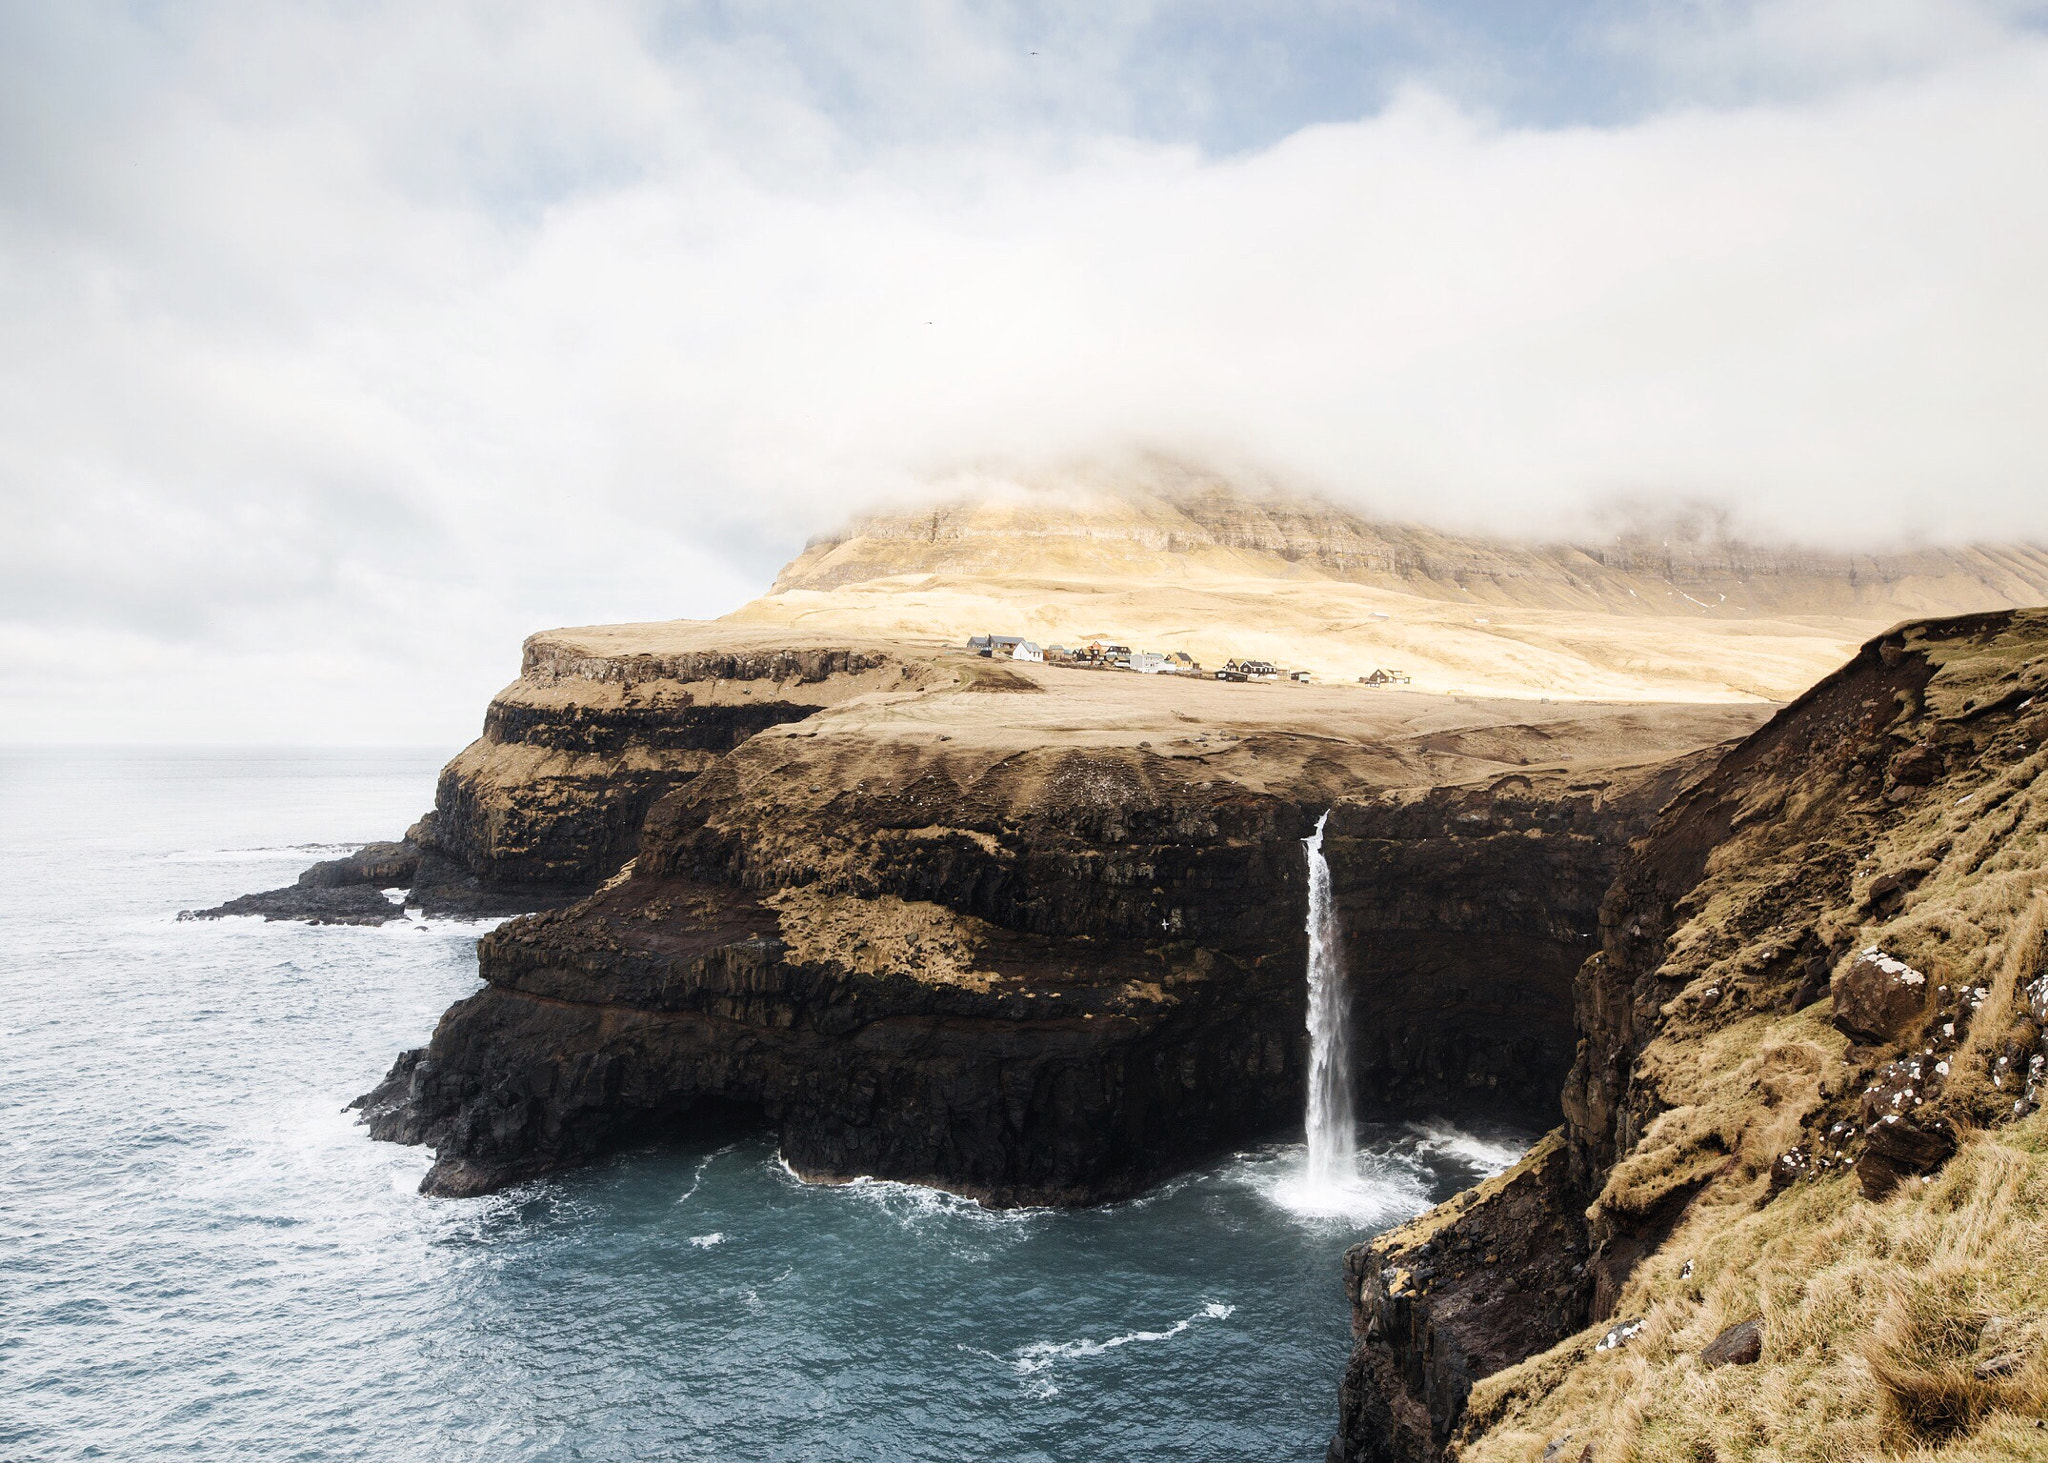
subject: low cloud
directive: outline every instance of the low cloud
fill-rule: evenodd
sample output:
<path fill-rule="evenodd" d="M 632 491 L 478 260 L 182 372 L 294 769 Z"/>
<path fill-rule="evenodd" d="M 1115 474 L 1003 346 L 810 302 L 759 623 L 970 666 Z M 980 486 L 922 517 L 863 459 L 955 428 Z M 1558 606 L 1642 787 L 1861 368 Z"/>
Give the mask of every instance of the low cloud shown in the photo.
<path fill-rule="evenodd" d="M 881 8 L 745 31 L 635 6 L 322 10 L 227 4 L 162 12 L 62 7 L 11 21 L 0 91 L 0 483 L 11 525 L 0 550 L 0 686 L 15 735 L 451 739 L 466 733 L 528 630 L 559 622 L 716 614 L 756 591 L 797 544 L 858 508 L 955 483 L 1166 455 L 1282 479 L 1389 515 L 1544 534 L 1589 527 L 1612 502 L 1712 502 L 1744 531 L 1842 543 L 2048 536 L 2048 439 L 2033 423 L 2046 398 L 2048 54 L 2031 5 L 1667 5 L 1618 28 L 1591 17 L 1543 84 L 1511 71 L 1512 47 L 1397 5 L 1367 7 L 1389 60 L 1360 68 L 1359 104 L 1268 136 L 1227 94 L 1267 84 L 1251 73 L 1146 68 L 1144 45 L 1222 54 L 1201 7 L 1135 6 L 1077 18 L 998 7 L 929 7 L 909 29 Z M 1577 80 L 1612 103 L 1575 114 L 1544 101 Z"/>

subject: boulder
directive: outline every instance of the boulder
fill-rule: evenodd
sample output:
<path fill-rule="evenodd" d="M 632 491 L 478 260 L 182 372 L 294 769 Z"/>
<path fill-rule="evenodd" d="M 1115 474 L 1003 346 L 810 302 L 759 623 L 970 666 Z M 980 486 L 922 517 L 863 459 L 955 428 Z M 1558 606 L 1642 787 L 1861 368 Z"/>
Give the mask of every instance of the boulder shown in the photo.
<path fill-rule="evenodd" d="M 1760 1360 L 1762 1349 L 1762 1334 L 1759 1320 L 1752 1319 L 1727 1328 L 1704 1347 L 1700 1353 L 1701 1362 L 1710 1368 L 1726 1365 L 1750 1365 Z"/>
<path fill-rule="evenodd" d="M 314 864 L 299 875 L 297 882 L 303 888 L 336 888 L 367 885 L 379 888 L 410 887 L 419 864 L 419 848 L 408 842 L 379 842 L 369 844 L 346 856 Z"/>
<path fill-rule="evenodd" d="M 1932 783 L 1943 771 L 1944 762 L 1941 753 L 1929 743 L 1923 742 L 1905 748 L 1890 759 L 1887 770 L 1890 783 L 1923 787 Z"/>
<path fill-rule="evenodd" d="M 1775 1197 L 1812 1171 L 1812 1155 L 1802 1146 L 1796 1146 L 1777 1156 L 1770 1168 L 1768 1184 L 1768 1194 Z"/>
<path fill-rule="evenodd" d="M 1832 979 L 1831 992 L 1834 1003 L 1833 1025 L 1854 1040 L 1871 1044 L 1889 1043 L 1917 1029 L 1926 1016 L 1930 991 L 1928 977 L 1901 961 L 1872 946 Z"/>
<path fill-rule="evenodd" d="M 1887 1197 L 1903 1180 L 1932 1173 L 1952 1156 L 1958 1144 L 1954 1128 L 1944 1117 L 1915 1114 L 1911 1116 L 1887 1115 L 1867 1129 L 1864 1150 L 1856 1162 L 1856 1172 L 1865 1198 L 1875 1202 Z"/>

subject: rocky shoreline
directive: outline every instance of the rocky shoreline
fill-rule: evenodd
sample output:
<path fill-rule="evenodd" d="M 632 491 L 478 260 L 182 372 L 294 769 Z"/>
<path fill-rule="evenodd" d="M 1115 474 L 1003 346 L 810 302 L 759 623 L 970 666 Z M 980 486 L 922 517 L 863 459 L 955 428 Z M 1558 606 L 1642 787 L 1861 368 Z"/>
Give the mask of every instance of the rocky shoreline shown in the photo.
<path fill-rule="evenodd" d="M 535 637 L 521 680 L 494 701 L 483 738 L 444 771 L 436 809 L 399 840 L 314 866 L 293 886 L 207 911 L 346 922 L 393 917 L 392 889 L 428 912 L 522 913 L 480 941 L 481 989 L 357 1103 L 376 1138 L 435 1148 L 425 1191 L 469 1196 L 585 1163 L 621 1144 L 737 1120 L 771 1126 L 791 1167 L 817 1180 L 872 1175 L 935 1185 L 996 1205 L 1103 1203 L 1298 1119 L 1303 1063 L 1303 865 L 1296 845 L 1320 815 L 1352 972 L 1359 1095 L 1375 1115 L 1448 1113 L 1557 1128 L 1509 1172 L 1350 1252 L 1343 1275 L 1358 1341 L 1343 1380 L 1332 1461 L 1515 1457 L 1533 1426 L 1574 1458 L 1592 1444 L 1574 1380 L 1638 1341 L 1704 1226 L 1834 1181 L 1876 1201 L 1943 1168 L 1968 1134 L 2025 1117 L 2042 1101 L 2048 971 L 1966 976 L 1952 941 L 1992 854 L 2030 889 L 2048 861 L 2030 788 L 2048 723 L 2048 611 L 1980 615 L 1901 627 L 1749 735 L 1729 710 L 1478 705 L 1435 698 L 1205 702 L 1116 679 L 997 667 L 925 646 L 714 647 L 733 630 L 689 626 L 666 654 Z M 1770 1365 L 1779 1340 L 1753 1317 L 1716 1334 L 1700 1365 Z"/>

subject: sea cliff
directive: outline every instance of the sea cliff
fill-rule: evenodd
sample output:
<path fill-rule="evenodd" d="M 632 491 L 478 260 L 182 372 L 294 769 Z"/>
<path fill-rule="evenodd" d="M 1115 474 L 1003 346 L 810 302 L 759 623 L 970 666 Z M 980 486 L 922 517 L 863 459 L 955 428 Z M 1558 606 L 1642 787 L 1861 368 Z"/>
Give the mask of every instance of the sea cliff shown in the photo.
<path fill-rule="evenodd" d="M 719 626 L 678 626 L 529 654 L 529 674 L 495 701 L 486 737 L 449 768 L 425 837 L 480 886 L 506 894 L 593 891 L 495 931 L 479 947 L 485 990 L 452 1010 L 423 1050 L 403 1056 L 364 1107 L 377 1135 L 436 1147 L 431 1190 L 467 1194 L 587 1160 L 628 1139 L 741 1117 L 773 1125 L 793 1166 L 821 1179 L 876 1174 L 937 1184 L 996 1203 L 1084 1203 L 1127 1194 L 1175 1168 L 1297 1121 L 1303 1048 L 1303 834 L 1332 809 L 1327 849 L 1357 978 L 1361 1077 L 1380 1112 L 1464 1111 L 1543 1124 L 1573 1055 L 1569 979 L 1593 941 L 1599 899 L 1628 840 L 1757 713 L 1747 709 L 1464 702 L 1351 688 L 1238 686 L 1003 664 L 911 642 L 810 646 L 799 664 Z M 587 743 L 573 753 L 633 768 L 665 754 L 677 760 L 612 795 L 601 765 L 559 761 L 567 728 Z M 737 704 L 764 724 L 722 752 L 703 744 Z M 759 664 L 792 671 L 779 678 L 731 674 Z M 532 724 L 506 712 L 540 704 L 549 714 Z"/>
<path fill-rule="evenodd" d="M 2048 1381 L 2038 1281 L 2048 1169 L 2041 1156 L 2042 1026 L 2048 1019 L 2048 751 L 2048 611 L 2017 611 L 1911 624 L 1883 636 L 1752 735 L 1670 805 L 1624 863 L 1600 910 L 1600 945 L 1576 976 L 1578 1052 L 1563 1092 L 1564 1125 L 1510 1175 L 1354 1250 L 1345 1271 L 1357 1338 L 1332 1460 L 1742 1456 L 1768 1441 L 1775 1457 L 1815 1457 L 1967 1444 L 1975 1456 L 2040 1456 L 2036 1423 Z"/>

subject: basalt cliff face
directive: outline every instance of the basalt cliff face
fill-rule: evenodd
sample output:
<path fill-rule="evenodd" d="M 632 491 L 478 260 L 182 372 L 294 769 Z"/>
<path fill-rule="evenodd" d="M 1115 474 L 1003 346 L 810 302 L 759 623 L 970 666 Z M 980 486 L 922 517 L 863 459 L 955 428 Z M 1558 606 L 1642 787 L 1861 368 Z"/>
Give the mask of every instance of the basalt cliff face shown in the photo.
<path fill-rule="evenodd" d="M 835 643 L 789 632 L 762 634 L 736 628 L 706 639 L 668 626 L 621 625 L 534 634 L 524 645 L 520 677 L 489 702 L 481 736 L 442 769 L 433 808 L 398 840 L 314 865 L 291 887 L 241 897 L 196 916 L 253 915 L 327 923 L 384 923 L 414 908 L 429 914 L 489 918 L 557 907 L 588 895 L 635 855 L 647 809 L 664 793 L 689 781 L 753 735 L 878 690 L 904 691 L 926 684 L 926 657 L 870 642 Z M 395 903 L 384 890 L 405 891 Z"/>
<path fill-rule="evenodd" d="M 2048 1020 L 2048 610 L 1920 622 L 1882 636 L 1739 746 L 1669 807 L 1625 862 L 1600 912 L 1600 946 L 1577 975 L 1578 1053 L 1564 1090 L 1565 1124 L 1509 1174 L 1351 1252 L 1345 1279 L 1359 1339 L 1343 1387 L 1334 1459 L 1665 1457 L 1840 1457 L 1914 1448 L 1974 1457 L 2040 1456 L 2038 1421 L 2048 1389 L 2040 1263 L 2048 1251 L 2048 1138 L 2035 1111 L 2044 1098 L 2042 1029 Z"/>
<path fill-rule="evenodd" d="M 1572 1054 L 1568 991 L 1622 846 L 1756 714 L 1745 708 L 1492 705 L 1338 687 L 1238 686 L 1012 664 L 902 642 L 812 646 L 794 675 L 738 678 L 724 625 L 581 639 L 579 655 L 529 656 L 529 677 L 493 704 L 495 732 L 450 768 L 433 822 L 484 830 L 469 868 L 613 876 L 582 902 L 505 925 L 479 947 L 485 989 L 448 1012 L 427 1048 L 403 1056 L 364 1107 L 376 1135 L 436 1147 L 430 1190 L 469 1194 L 585 1161 L 625 1141 L 739 1116 L 772 1123 L 792 1166 L 821 1179 L 870 1174 L 937 1184 L 999 1204 L 1088 1202 L 1128 1194 L 1174 1167 L 1297 1122 L 1304 1050 L 1302 835 L 1333 807 L 1327 846 L 1360 989 L 1359 1046 L 1366 1089 L 1386 1111 L 1464 1109 L 1543 1122 Z M 611 759 L 641 757 L 641 739 L 684 740 L 663 792 L 637 783 L 621 802 L 652 798 L 630 842 L 610 831 L 631 820 L 564 781 L 521 786 L 532 743 L 504 741 L 508 708 L 541 704 L 549 737 L 595 726 Z M 702 746 L 705 709 L 739 707 L 765 725 L 723 752 Z M 452 781 L 520 814 L 495 823 Z M 675 707 L 687 730 L 675 739 L 649 706 Z M 638 698 L 627 734 L 611 712 L 627 693 Z"/>

